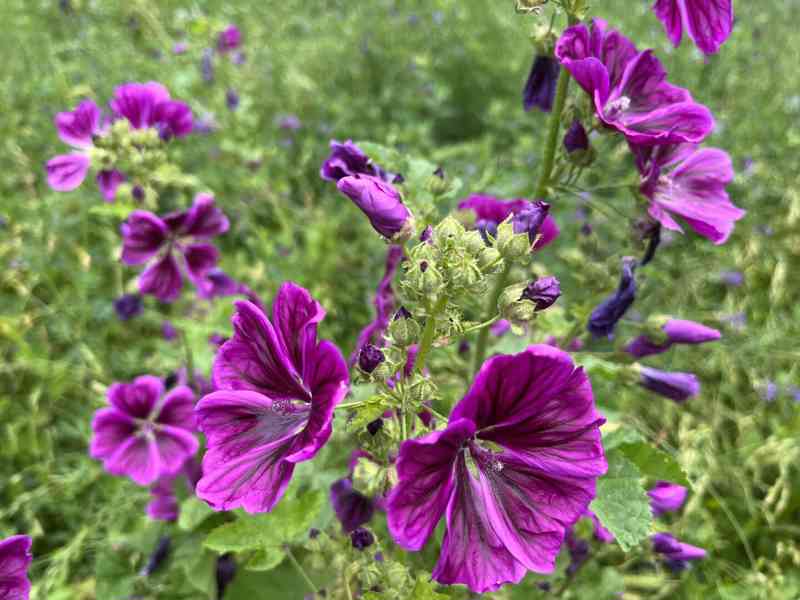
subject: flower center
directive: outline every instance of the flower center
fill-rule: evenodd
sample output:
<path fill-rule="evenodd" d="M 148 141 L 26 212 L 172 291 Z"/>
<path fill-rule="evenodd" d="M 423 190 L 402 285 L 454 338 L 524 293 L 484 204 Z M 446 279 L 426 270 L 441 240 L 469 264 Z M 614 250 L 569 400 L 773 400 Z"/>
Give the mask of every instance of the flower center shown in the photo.
<path fill-rule="evenodd" d="M 630 98 L 626 96 L 620 96 L 620 97 L 606 105 L 606 116 L 611 119 L 615 118 L 621 113 L 628 110 L 631 104 Z"/>

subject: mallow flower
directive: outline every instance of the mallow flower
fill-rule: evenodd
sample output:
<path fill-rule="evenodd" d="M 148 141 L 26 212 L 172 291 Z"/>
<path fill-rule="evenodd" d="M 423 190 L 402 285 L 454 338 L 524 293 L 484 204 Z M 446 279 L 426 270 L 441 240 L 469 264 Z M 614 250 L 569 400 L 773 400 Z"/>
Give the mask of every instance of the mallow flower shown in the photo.
<path fill-rule="evenodd" d="M 240 506 L 250 513 L 270 511 L 282 497 L 291 479 L 295 464 L 313 458 L 331 435 L 334 409 L 348 391 L 348 368 L 338 348 L 330 341 L 317 339 L 317 325 L 324 317 L 325 311 L 306 289 L 288 281 L 281 286 L 273 303 L 271 319 L 252 302 L 235 301 L 236 311 L 232 320 L 234 336 L 220 347 L 214 362 L 213 380 L 217 390 L 201 399 L 195 411 L 199 428 L 206 436 L 207 450 L 203 460 L 203 476 L 196 488 L 197 495 L 217 510 L 231 510 Z"/>
<path fill-rule="evenodd" d="M 366 175 L 354 175 L 344 177 L 337 182 L 337 187 L 339 191 L 353 201 L 366 215 L 374 229 L 385 238 L 393 242 L 400 243 L 408 240 L 414 233 L 414 218 L 403 202 L 399 191 L 391 184 L 376 176 Z"/>
<path fill-rule="evenodd" d="M 661 328 L 665 337 L 663 341 L 653 341 L 646 335 L 638 336 L 626 346 L 625 350 L 634 357 L 640 358 L 665 352 L 675 344 L 699 344 L 720 339 L 722 334 L 717 330 L 689 320 L 677 319 L 669 319 Z"/>
<path fill-rule="evenodd" d="M 215 206 L 214 199 L 210 194 L 197 194 L 191 208 L 159 217 L 149 211 L 135 210 L 121 226 L 123 240 L 122 261 L 129 265 L 150 264 L 139 278 L 140 293 L 153 295 L 163 302 L 171 302 L 179 297 L 183 284 L 183 273 L 203 292 L 207 292 L 206 276 L 215 268 L 220 252 L 206 240 L 227 231 L 229 224 L 228 219 L 220 209 Z"/>
<path fill-rule="evenodd" d="M 445 429 L 402 443 L 397 462 L 398 483 L 389 496 L 387 508 L 389 530 L 397 543 L 408 550 L 421 550 L 443 516 L 447 525 L 433 579 L 442 584 L 463 583 L 476 593 L 498 590 L 503 584 L 519 582 L 529 570 L 551 573 L 567 530 L 579 519 L 595 496 L 596 480 L 607 468 L 598 427 L 605 421 L 595 408 L 590 382 L 582 368 L 576 368 L 568 354 L 551 346 L 533 345 L 518 354 L 492 357 L 484 363 L 467 395 L 455 406 Z"/>
<path fill-rule="evenodd" d="M 680 45 L 684 30 L 700 50 L 705 54 L 713 54 L 718 52 L 721 46 L 731 34 L 734 19 L 733 0 L 656 0 L 653 9 L 656 15 L 663 25 L 668 38 L 676 48 Z"/>
<path fill-rule="evenodd" d="M 220 52 L 223 53 L 238 49 L 241 45 L 242 39 L 241 33 L 239 29 L 236 25 L 230 24 L 219 34 L 218 39 L 217 47 Z"/>
<path fill-rule="evenodd" d="M 668 372 L 640 365 L 639 370 L 640 376 L 639 385 L 648 390 L 679 403 L 682 403 L 700 393 L 700 383 L 695 374 L 682 372 Z"/>
<path fill-rule="evenodd" d="M 15 535 L 0 541 L 0 600 L 28 600 L 30 592 L 31 585 L 27 575 L 27 571 L 32 560 L 31 548 L 32 540 L 28 535 Z"/>
<path fill-rule="evenodd" d="M 185 103 L 172 99 L 166 87 L 159 83 L 153 81 L 145 83 L 128 83 L 117 87 L 110 105 L 116 118 L 123 118 L 127 120 L 133 129 L 155 128 L 163 140 L 168 140 L 174 137 L 182 137 L 191 133 L 193 129 L 193 118 L 191 109 Z"/>
<path fill-rule="evenodd" d="M 650 499 L 651 508 L 654 516 L 656 517 L 668 512 L 677 512 L 682 506 L 686 499 L 688 490 L 683 486 L 665 481 L 657 481 L 654 487 L 647 492 Z"/>
<path fill-rule="evenodd" d="M 523 90 L 523 107 L 526 112 L 531 110 L 534 106 L 545 112 L 551 112 L 553 104 L 560 68 L 558 62 L 551 56 L 535 55 L 531 69 Z"/>
<path fill-rule="evenodd" d="M 581 24 L 568 28 L 557 42 L 555 53 L 562 66 L 568 70 L 579 84 L 593 99 L 597 116 L 606 126 L 622 133 L 630 142 L 645 145 L 701 141 L 713 130 L 714 120 L 708 108 L 695 102 L 687 90 L 669 84 L 666 80 L 667 73 L 650 49 L 639 53 L 632 42 L 614 30 L 608 30 L 606 22 L 595 18 L 589 26 Z"/>
<path fill-rule="evenodd" d="M 458 204 L 458 211 L 471 210 L 475 216 L 475 227 L 481 234 L 487 244 L 497 236 L 497 229 L 499 224 L 506 220 L 509 216 L 524 213 L 515 225 L 518 230 L 524 229 L 530 233 L 530 228 L 524 226 L 525 216 L 531 214 L 531 209 L 535 209 L 538 201 L 532 202 L 526 199 L 503 200 L 492 196 L 473 194 Z M 560 230 L 556 222 L 547 210 L 542 219 L 537 221 L 537 228 L 532 237 L 540 236 L 532 248 L 538 250 L 548 245 L 560 235 Z"/>
<path fill-rule="evenodd" d="M 322 179 L 330 181 L 338 181 L 344 177 L 358 175 L 366 175 L 381 176 L 382 170 L 374 164 L 368 156 L 354 143 L 349 139 L 344 142 L 339 142 L 331 139 L 330 145 L 331 151 L 329 156 L 324 161 L 320 170 L 320 175 Z"/>
<path fill-rule="evenodd" d="M 91 458 L 102 460 L 107 471 L 115 475 L 126 475 L 139 485 L 150 485 L 162 476 L 174 475 L 182 468 L 187 459 L 197 451 L 198 443 L 193 433 L 194 421 L 192 413 L 195 397 L 191 389 L 186 386 L 177 386 L 165 394 L 163 380 L 146 374 L 137 378 L 131 383 L 115 383 L 109 387 L 107 395 L 110 406 L 96 411 L 92 423 L 93 434 L 90 446 Z"/>
<path fill-rule="evenodd" d="M 675 231 L 683 231 L 675 217 L 681 218 L 695 232 L 719 245 L 727 241 L 734 227 L 734 223 L 745 215 L 745 211 L 732 204 L 725 188 L 735 178 L 732 163 L 728 153 L 716 148 L 700 148 L 692 144 L 679 144 L 660 147 L 632 146 L 641 176 L 640 190 L 650 201 L 649 214 L 665 228 Z"/>

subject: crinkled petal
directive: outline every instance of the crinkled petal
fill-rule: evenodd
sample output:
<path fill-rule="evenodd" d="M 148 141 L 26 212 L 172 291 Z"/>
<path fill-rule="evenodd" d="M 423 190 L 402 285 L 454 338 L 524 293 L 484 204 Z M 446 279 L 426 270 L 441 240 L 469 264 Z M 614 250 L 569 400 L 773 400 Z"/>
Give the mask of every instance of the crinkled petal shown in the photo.
<path fill-rule="evenodd" d="M 168 228 L 164 221 L 150 211 L 134 210 L 120 228 L 123 239 L 122 259 L 125 264 L 132 265 L 141 264 L 151 259 L 159 250 L 166 239 L 168 232 Z"/>
<path fill-rule="evenodd" d="M 170 101 L 169 91 L 162 85 L 155 82 L 149 82 L 144 84 L 138 83 L 130 83 L 119 86 L 115 89 L 114 98 L 110 103 L 112 109 L 116 116 L 126 118 L 133 128 L 137 129 L 150 127 L 155 124 L 156 109 L 160 103 Z"/>
<path fill-rule="evenodd" d="M 96 181 L 100 190 L 101 194 L 105 200 L 110 202 L 114 200 L 116 195 L 117 190 L 120 184 L 124 182 L 126 178 L 122 173 L 116 170 L 102 170 L 97 174 Z"/>
<path fill-rule="evenodd" d="M 714 119 L 709 109 L 703 105 L 693 102 L 680 102 L 659 107 L 649 112 L 624 114 L 617 121 L 604 119 L 606 123 L 619 129 L 631 143 L 640 144 L 673 144 L 685 142 L 694 143 L 700 143 L 714 128 Z"/>
<path fill-rule="evenodd" d="M 46 165 L 47 179 L 48 184 L 53 190 L 65 192 L 73 190 L 80 186 L 86 177 L 90 166 L 90 159 L 86 154 L 74 153 L 73 154 L 59 155 L 49 160 Z"/>
<path fill-rule="evenodd" d="M 473 194 L 458 204 L 458 210 L 473 210 L 477 220 L 487 220 L 498 224 L 502 222 L 512 214 L 525 208 L 531 203 L 525 199 L 504 200 L 491 196 Z"/>
<path fill-rule="evenodd" d="M 109 403 L 118 410 L 134 418 L 145 419 L 150 415 L 164 391 L 163 381 L 159 378 L 148 374 L 137 378 L 131 383 L 115 383 L 110 386 L 107 393 Z"/>
<path fill-rule="evenodd" d="M 90 457 L 97 459 L 105 459 L 110 457 L 121 445 L 135 434 L 137 426 L 129 416 L 113 408 L 104 408 L 97 411 L 94 416 L 92 422 L 93 435 L 90 444 Z"/>
<path fill-rule="evenodd" d="M 166 252 L 164 256 L 146 269 L 139 278 L 139 288 L 142 294 L 151 294 L 163 302 L 167 303 L 172 302 L 179 297 L 183 283 L 182 278 L 178 264 L 171 252 Z"/>
<path fill-rule="evenodd" d="M 188 276 L 196 285 L 202 285 L 206 275 L 216 267 L 220 254 L 217 248 L 211 244 L 203 243 L 187 245 L 183 249 L 183 254 L 186 264 Z"/>
<path fill-rule="evenodd" d="M 308 368 L 313 368 L 308 359 L 308 354 L 314 351 L 316 342 L 317 325 L 325 317 L 325 311 L 321 305 L 313 299 L 308 291 L 292 282 L 285 282 L 281 286 L 274 300 L 272 322 L 288 356 L 297 371 L 302 376 L 304 381 L 309 381 L 308 373 L 303 372 Z"/>
<path fill-rule="evenodd" d="M 181 225 L 181 234 L 201 238 L 210 238 L 221 234 L 227 231 L 229 227 L 229 222 L 222 210 L 215 205 L 215 200 L 213 196 L 209 194 L 198 194 L 195 198 L 193 204 Z"/>
<path fill-rule="evenodd" d="M 474 434 L 475 425 L 467 419 L 452 419 L 446 430 L 431 433 L 418 439 L 407 440 L 402 443 L 397 462 L 398 483 L 390 494 L 387 505 L 388 526 L 394 540 L 401 546 L 410 550 L 418 550 L 422 548 L 448 507 L 454 486 L 454 462 L 465 441 Z"/>
<path fill-rule="evenodd" d="M 303 383 L 301 375 L 293 365 L 284 345 L 275 329 L 262 310 L 252 303 L 245 301 L 235 301 L 236 312 L 232 320 L 235 335 L 220 348 L 214 361 L 213 372 L 214 385 L 219 389 L 258 391 L 274 399 L 310 400 L 311 392 Z"/>
<path fill-rule="evenodd" d="M 560 229 L 554 218 L 548 214 L 545 218 L 539 230 L 540 237 L 537 240 L 533 247 L 534 250 L 540 250 L 554 241 L 560 234 Z"/>
<path fill-rule="evenodd" d="M 733 26 L 733 0 L 682 0 L 685 12 L 685 19 L 688 35 L 702 52 L 706 54 L 715 54 L 731 34 Z"/>
<path fill-rule="evenodd" d="M 191 109 L 183 102 L 171 100 L 159 103 L 155 108 L 153 119 L 159 128 L 162 138 L 168 139 L 172 137 L 183 137 L 191 133 L 193 129 L 193 117 Z"/>
<path fill-rule="evenodd" d="M 70 146 L 77 148 L 90 148 L 93 144 L 93 135 L 98 132 L 100 126 L 101 112 L 99 107 L 91 100 L 84 100 L 72 111 L 58 113 L 55 118 L 55 123 L 60 139 Z"/>

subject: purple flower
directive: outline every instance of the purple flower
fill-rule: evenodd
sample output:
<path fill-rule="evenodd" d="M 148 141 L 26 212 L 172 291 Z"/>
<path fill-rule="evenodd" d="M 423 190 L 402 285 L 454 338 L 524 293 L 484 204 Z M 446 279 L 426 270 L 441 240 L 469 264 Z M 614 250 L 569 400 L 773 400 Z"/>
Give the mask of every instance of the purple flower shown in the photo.
<path fill-rule="evenodd" d="M 208 449 L 203 460 L 203 477 L 197 485 L 197 495 L 217 510 L 230 510 L 240 506 L 250 513 L 270 511 L 281 498 L 292 476 L 295 464 L 313 458 L 331 435 L 334 409 L 348 391 L 348 370 L 339 350 L 331 341 L 317 341 L 317 325 L 324 317 L 325 311 L 304 288 L 288 282 L 282 285 L 273 304 L 271 321 L 258 307 L 248 301 L 237 301 L 233 320 L 234 336 L 219 349 L 213 367 L 213 381 L 218 391 L 203 397 L 195 410 L 199 427 L 206 436 Z"/>
<path fill-rule="evenodd" d="M 657 481 L 654 487 L 647 492 L 650 498 L 653 515 L 657 517 L 668 512 L 677 512 L 685 502 L 687 494 L 687 488 L 682 486 L 665 481 Z"/>
<path fill-rule="evenodd" d="M 519 582 L 529 570 L 545 573 L 552 572 L 566 530 L 579 519 L 595 495 L 595 480 L 607 470 L 598 427 L 605 421 L 595 409 L 590 383 L 583 370 L 575 367 L 569 355 L 546 345 L 534 345 L 514 356 L 495 356 L 484 363 L 467 395 L 454 408 L 446 429 L 402 443 L 397 464 L 399 482 L 388 499 L 388 526 L 396 542 L 408 550 L 421 550 L 442 517 L 446 516 L 447 529 L 441 546 L 441 555 L 431 577 L 442 584 L 464 583 L 474 592 L 496 591 L 502 584 Z"/>
<path fill-rule="evenodd" d="M 183 102 L 172 100 L 168 91 L 162 84 L 155 82 L 146 83 L 128 83 L 117 87 L 110 105 L 116 117 L 126 119 L 134 129 L 157 128 L 162 139 L 168 140 L 174 137 L 182 137 L 191 133 L 193 128 L 193 116 L 190 108 Z"/>
<path fill-rule="evenodd" d="M 744 282 L 744 274 L 739 271 L 724 271 L 719 274 L 719 278 L 722 283 L 730 287 L 740 287 Z"/>
<path fill-rule="evenodd" d="M 401 242 L 408 240 L 414 232 L 414 219 L 407 207 L 403 203 L 400 194 L 393 185 L 376 176 L 364 175 L 345 176 L 337 182 L 337 187 L 340 192 L 352 200 L 365 214 L 376 231 L 390 241 Z"/>
<path fill-rule="evenodd" d="M 673 216 L 681 217 L 695 232 L 717 244 L 725 243 L 732 231 L 735 222 L 745 216 L 745 211 L 732 204 L 725 189 L 727 184 L 733 180 L 734 174 L 731 160 L 728 154 L 716 148 L 700 148 L 689 143 L 651 148 L 633 146 L 642 179 L 640 190 L 650 201 L 649 214 L 665 228 L 676 231 L 683 231 Z"/>
<path fill-rule="evenodd" d="M 132 383 L 114 383 L 108 390 L 109 407 L 100 409 L 96 412 L 92 424 L 94 434 L 91 441 L 90 456 L 102 460 L 107 471 L 115 475 L 126 475 L 139 485 L 150 485 L 163 475 L 173 475 L 179 471 L 187 459 L 197 451 L 198 443 L 193 433 L 194 425 L 192 413 L 195 397 L 191 389 L 185 386 L 175 387 L 165 395 L 163 382 L 157 377 L 147 375 L 136 378 Z"/>
<path fill-rule="evenodd" d="M 176 329 L 172 323 L 168 320 L 164 320 L 162 323 L 162 335 L 166 341 L 171 341 L 177 338 L 178 334 Z"/>
<path fill-rule="evenodd" d="M 523 91 L 523 105 L 525 112 L 529 111 L 535 106 L 544 112 L 550 112 L 553 104 L 560 68 L 558 62 L 550 56 L 536 55 Z"/>
<path fill-rule="evenodd" d="M 114 300 L 113 305 L 118 317 L 122 321 L 126 321 L 139 315 L 143 312 L 143 308 L 142 297 L 138 294 L 125 294 Z"/>
<path fill-rule="evenodd" d="M 550 276 L 538 278 L 538 279 L 527 286 L 523 292 L 520 299 L 524 299 L 532 301 L 535 305 L 535 311 L 540 311 L 548 308 L 554 304 L 561 295 L 560 283 L 557 278 Z"/>
<path fill-rule="evenodd" d="M 497 233 L 497 226 L 510 216 L 525 213 L 520 219 L 520 223 L 517 228 L 521 227 L 530 232 L 530 222 L 531 210 L 545 203 L 538 201 L 532 202 L 526 199 L 503 200 L 491 196 L 479 195 L 474 194 L 459 203 L 458 210 L 472 210 L 476 217 L 475 226 L 481 233 L 485 241 L 489 241 L 487 234 L 495 237 Z M 560 228 L 549 213 L 545 211 L 543 221 L 537 221 L 537 231 L 533 237 L 538 233 L 540 237 L 532 249 L 538 250 L 550 244 L 560 233 Z"/>
<path fill-rule="evenodd" d="M 264 305 L 258 295 L 250 287 L 243 283 L 235 280 L 219 268 L 212 268 L 198 284 L 196 281 L 198 296 L 207 300 L 212 300 L 219 297 L 225 297 L 239 295 L 245 297 L 264 311 Z"/>
<path fill-rule="evenodd" d="M 0 597 L 4 600 L 28 600 L 31 586 L 27 576 L 27 571 L 32 560 L 31 548 L 32 540 L 28 535 L 15 535 L 0 541 Z"/>
<path fill-rule="evenodd" d="M 695 44 L 704 54 L 712 54 L 716 53 L 729 36 L 733 28 L 734 14 L 732 0 L 656 0 L 653 9 L 656 15 L 662 23 L 669 39 L 676 48 L 680 45 L 684 29 Z"/>
<path fill-rule="evenodd" d="M 358 359 L 359 368 L 366 373 L 372 373 L 378 365 L 385 361 L 384 353 L 377 347 L 368 343 L 363 346 L 359 352 Z"/>
<path fill-rule="evenodd" d="M 696 376 L 692 373 L 676 372 L 667 372 L 644 366 L 641 365 L 639 385 L 646 389 L 677 402 L 682 403 L 698 394 L 700 390 L 700 384 Z"/>
<path fill-rule="evenodd" d="M 290 114 L 280 119 L 278 123 L 279 128 L 286 130 L 295 131 L 302 127 L 302 123 L 298 116 L 293 114 Z"/>
<path fill-rule="evenodd" d="M 242 41 L 241 31 L 233 24 L 229 25 L 219 34 L 218 39 L 217 47 L 220 52 L 225 53 L 239 48 Z"/>
<path fill-rule="evenodd" d="M 151 488 L 150 493 L 153 499 L 147 504 L 146 513 L 152 520 L 173 521 L 177 520 L 179 513 L 179 504 L 174 492 L 174 476 L 161 476 Z"/>
<path fill-rule="evenodd" d="M 588 150 L 589 146 L 589 140 L 585 129 L 580 120 L 575 119 L 570 126 L 565 135 L 563 141 L 564 146 L 568 154 L 578 151 Z"/>
<path fill-rule="evenodd" d="M 610 531 L 604 527 L 595 513 L 587 509 L 583 515 L 591 519 L 593 526 L 593 536 L 599 541 L 607 544 L 611 543 L 615 540 L 615 536 Z"/>
<path fill-rule="evenodd" d="M 606 337 L 612 334 L 618 322 L 633 303 L 636 295 L 636 282 L 634 274 L 636 266 L 636 261 L 630 257 L 624 257 L 622 264 L 622 273 L 617 290 L 594 309 L 590 316 L 588 327 L 589 332 L 596 337 Z"/>
<path fill-rule="evenodd" d="M 370 546 L 374 543 L 374 535 L 368 530 L 363 528 L 359 528 L 351 532 L 351 543 L 353 548 L 357 550 L 363 550 Z"/>
<path fill-rule="evenodd" d="M 563 33 L 556 46 L 556 55 L 560 62 L 592 98 L 598 118 L 608 127 L 620 131 L 632 143 L 647 145 L 702 141 L 714 127 L 713 117 L 706 107 L 694 102 L 688 91 L 670 84 L 666 81 L 666 71 L 650 49 L 639 53 L 632 42 L 614 30 L 608 30 L 605 21 L 594 19 L 590 27 L 580 24 L 569 28 Z"/>
<path fill-rule="evenodd" d="M 184 54 L 188 50 L 189 46 L 188 42 L 184 41 L 179 41 L 174 44 L 172 50 L 173 54 L 177 55 Z"/>
<path fill-rule="evenodd" d="M 331 153 L 323 163 L 320 172 L 322 179 L 333 181 L 338 181 L 346 176 L 363 175 L 380 176 L 380 170 L 358 146 L 349 139 L 342 143 L 335 140 L 330 141 Z"/>
<path fill-rule="evenodd" d="M 151 263 L 138 279 L 141 293 L 153 295 L 163 302 L 171 302 L 178 298 L 182 289 L 184 272 L 203 294 L 207 292 L 205 278 L 214 269 L 219 257 L 218 249 L 205 241 L 228 230 L 229 223 L 223 212 L 215 206 L 213 195 L 198 193 L 190 210 L 171 213 L 161 218 L 147 211 L 137 210 L 132 212 L 121 228 L 123 239 L 122 259 L 125 264 L 132 265 Z"/>
<path fill-rule="evenodd" d="M 651 536 L 651 540 L 653 547 L 653 551 L 664 556 L 669 567 L 674 571 L 678 572 L 683 570 L 688 567 L 688 562 L 698 560 L 704 558 L 707 554 L 704 549 L 681 542 L 669 533 L 661 532 Z"/>
<path fill-rule="evenodd" d="M 375 507 L 371 499 L 354 489 L 350 477 L 346 477 L 338 480 L 331 485 L 330 492 L 330 499 L 335 513 L 345 532 L 353 531 L 370 521 L 373 515 Z"/>
<path fill-rule="evenodd" d="M 500 319 L 490 326 L 490 333 L 496 337 L 501 337 L 511 329 L 511 324 L 508 320 L 504 319 Z"/>
<path fill-rule="evenodd" d="M 238 108 L 240 102 L 240 98 L 237 92 L 233 89 L 226 90 L 226 105 L 229 110 L 234 111 Z"/>
<path fill-rule="evenodd" d="M 646 336 L 640 336 L 633 340 L 625 349 L 628 353 L 637 358 L 665 352 L 674 344 L 699 344 L 720 339 L 722 334 L 714 329 L 689 320 L 671 319 L 662 327 L 667 339 L 662 343 L 653 342 Z"/>

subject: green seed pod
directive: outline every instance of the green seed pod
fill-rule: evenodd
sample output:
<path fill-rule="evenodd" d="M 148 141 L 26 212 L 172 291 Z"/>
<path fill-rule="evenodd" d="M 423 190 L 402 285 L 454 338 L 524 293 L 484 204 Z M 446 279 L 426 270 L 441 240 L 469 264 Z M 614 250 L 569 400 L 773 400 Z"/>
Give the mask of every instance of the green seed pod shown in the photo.
<path fill-rule="evenodd" d="M 389 332 L 391 337 L 395 344 L 402 347 L 406 347 L 414 343 L 418 340 L 420 333 L 420 325 L 412 318 L 396 317 L 389 326 Z"/>

